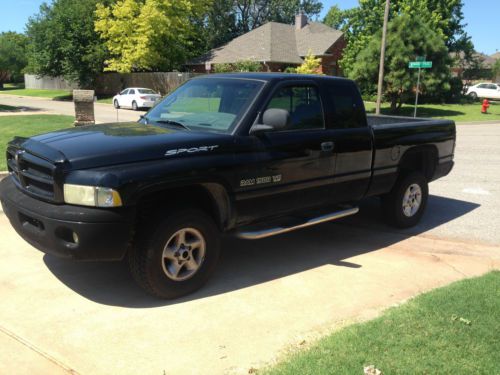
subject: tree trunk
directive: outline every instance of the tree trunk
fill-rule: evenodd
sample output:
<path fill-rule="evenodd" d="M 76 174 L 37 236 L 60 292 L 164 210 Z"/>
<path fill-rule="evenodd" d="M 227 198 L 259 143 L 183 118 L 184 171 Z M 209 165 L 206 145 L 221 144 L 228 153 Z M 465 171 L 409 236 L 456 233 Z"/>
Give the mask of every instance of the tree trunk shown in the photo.
<path fill-rule="evenodd" d="M 398 100 L 397 96 L 392 96 L 391 99 L 391 103 L 390 108 L 391 114 L 395 114 L 397 111 L 397 104 Z"/>
<path fill-rule="evenodd" d="M 0 82 L 0 90 L 3 89 L 4 89 L 4 83 L 2 82 Z"/>

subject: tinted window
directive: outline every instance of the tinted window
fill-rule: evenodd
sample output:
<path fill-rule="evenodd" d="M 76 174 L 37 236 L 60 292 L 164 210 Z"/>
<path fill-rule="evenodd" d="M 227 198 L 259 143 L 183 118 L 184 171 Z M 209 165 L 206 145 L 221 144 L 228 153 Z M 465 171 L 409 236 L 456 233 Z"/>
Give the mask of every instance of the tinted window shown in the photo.
<path fill-rule="evenodd" d="M 497 86 L 494 84 L 489 84 L 488 87 L 488 89 L 495 90 L 497 89 Z"/>
<path fill-rule="evenodd" d="M 291 124 L 287 130 L 316 129 L 324 127 L 323 111 L 318 91 L 315 86 L 289 86 L 279 89 L 273 96 L 266 109 L 275 108 L 284 109 L 288 111 L 291 117 Z"/>
<path fill-rule="evenodd" d="M 128 93 L 128 89 L 124 89 L 126 90 L 121 91 L 120 94 L 121 95 L 126 95 Z"/>
<path fill-rule="evenodd" d="M 478 88 L 482 88 L 480 89 L 487 88 L 487 85 L 485 84 L 481 84 L 476 87 Z"/>
<path fill-rule="evenodd" d="M 359 93 L 356 87 L 351 84 L 346 84 L 339 83 L 330 85 L 328 89 L 329 95 L 333 105 L 333 128 L 349 128 L 366 127 L 366 117 L 363 104 Z"/>
<path fill-rule="evenodd" d="M 131 89 L 130 89 L 128 94 L 130 95 L 134 95 L 135 94 L 135 90 Z"/>

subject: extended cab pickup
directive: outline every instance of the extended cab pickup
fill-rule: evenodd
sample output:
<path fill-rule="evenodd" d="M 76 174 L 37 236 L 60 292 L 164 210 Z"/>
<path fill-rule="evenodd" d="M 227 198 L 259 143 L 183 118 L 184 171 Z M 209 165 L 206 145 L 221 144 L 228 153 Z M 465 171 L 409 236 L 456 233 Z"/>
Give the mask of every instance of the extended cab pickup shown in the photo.
<path fill-rule="evenodd" d="M 366 197 L 380 196 L 385 217 L 394 225 L 404 227 L 415 225 L 421 218 L 426 206 L 429 182 L 449 173 L 453 165 L 456 131 L 453 121 L 366 115 L 360 94 L 355 84 L 347 79 L 319 76 L 255 73 L 204 76 L 190 80 L 165 98 L 137 122 L 95 125 L 54 132 L 29 138 L 16 138 L 8 144 L 7 159 L 10 175 L 0 183 L 0 197 L 3 208 L 15 230 L 28 242 L 43 252 L 79 260 L 120 260 L 127 257 L 133 277 L 148 292 L 163 298 L 174 298 L 191 292 L 202 286 L 213 272 L 218 258 L 220 237 L 223 233 L 250 240 L 262 238 L 354 214 L 358 211 L 357 202 Z"/>

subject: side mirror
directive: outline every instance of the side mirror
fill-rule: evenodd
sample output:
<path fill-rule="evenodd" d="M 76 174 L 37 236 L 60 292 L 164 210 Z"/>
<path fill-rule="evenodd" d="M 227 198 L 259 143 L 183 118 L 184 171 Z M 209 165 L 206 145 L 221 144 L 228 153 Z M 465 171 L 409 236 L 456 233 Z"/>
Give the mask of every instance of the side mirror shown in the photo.
<path fill-rule="evenodd" d="M 274 108 L 270 108 L 265 111 L 262 118 L 264 124 L 257 124 L 253 126 L 250 130 L 250 135 L 256 135 L 271 131 L 281 130 L 287 128 L 291 123 L 291 119 L 290 114 L 287 110 Z"/>

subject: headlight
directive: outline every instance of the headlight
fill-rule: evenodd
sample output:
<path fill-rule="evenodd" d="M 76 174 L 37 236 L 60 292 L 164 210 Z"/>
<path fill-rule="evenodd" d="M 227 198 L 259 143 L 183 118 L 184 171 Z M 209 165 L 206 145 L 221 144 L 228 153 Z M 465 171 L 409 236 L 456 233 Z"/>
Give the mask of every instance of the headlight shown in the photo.
<path fill-rule="evenodd" d="M 64 201 L 69 204 L 99 207 L 118 207 L 122 206 L 121 198 L 118 192 L 110 188 L 99 187 L 68 184 L 64 184 Z"/>

